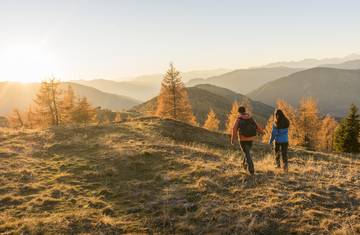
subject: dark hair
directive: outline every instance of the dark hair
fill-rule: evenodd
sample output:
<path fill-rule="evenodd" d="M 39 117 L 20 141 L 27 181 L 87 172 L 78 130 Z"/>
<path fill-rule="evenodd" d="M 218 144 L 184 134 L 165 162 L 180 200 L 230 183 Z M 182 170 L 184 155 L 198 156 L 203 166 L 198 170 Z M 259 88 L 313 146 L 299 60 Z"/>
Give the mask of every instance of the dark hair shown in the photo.
<path fill-rule="evenodd" d="M 244 106 L 240 106 L 238 109 L 238 112 L 241 113 L 245 113 L 246 112 L 246 108 Z"/>
<path fill-rule="evenodd" d="M 280 129 L 287 128 L 289 127 L 290 123 L 288 119 L 285 115 L 281 109 L 277 109 L 275 112 L 275 126 Z"/>

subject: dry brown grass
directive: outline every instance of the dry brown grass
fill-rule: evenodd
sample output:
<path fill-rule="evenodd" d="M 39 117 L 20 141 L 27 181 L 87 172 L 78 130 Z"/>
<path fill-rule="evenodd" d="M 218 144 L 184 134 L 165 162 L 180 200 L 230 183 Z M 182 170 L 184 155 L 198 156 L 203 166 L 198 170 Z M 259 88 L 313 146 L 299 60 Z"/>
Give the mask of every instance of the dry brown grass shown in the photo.
<path fill-rule="evenodd" d="M 254 152 L 256 175 L 254 183 L 241 167 L 241 155 L 237 150 L 228 145 L 228 137 L 173 121 L 150 118 L 141 118 L 114 126 L 75 128 L 55 128 L 44 131 L 8 131 L 0 133 L 0 233 L 9 234 L 119 234 L 124 233 L 197 234 L 360 234 L 360 162 L 355 158 L 297 150 L 293 150 L 290 155 L 290 171 L 286 174 L 274 168 L 272 157 L 267 146 L 255 145 Z"/>

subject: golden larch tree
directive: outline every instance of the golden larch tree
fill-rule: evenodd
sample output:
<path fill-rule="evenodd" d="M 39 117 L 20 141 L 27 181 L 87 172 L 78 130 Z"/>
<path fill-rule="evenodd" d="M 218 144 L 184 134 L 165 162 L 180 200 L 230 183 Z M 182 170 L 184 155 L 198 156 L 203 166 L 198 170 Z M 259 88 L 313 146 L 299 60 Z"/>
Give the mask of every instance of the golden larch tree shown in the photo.
<path fill-rule="evenodd" d="M 196 118 L 195 115 L 192 114 L 192 115 L 191 119 L 188 123 L 194 126 L 199 126 L 199 123 L 198 123 Z"/>
<path fill-rule="evenodd" d="M 61 119 L 63 123 L 71 123 L 72 121 L 72 117 L 75 106 L 76 100 L 76 96 L 74 91 L 71 85 L 69 84 L 65 92 L 64 91 L 63 99 L 62 99 L 60 107 L 61 107 Z"/>
<path fill-rule="evenodd" d="M 10 127 L 16 128 L 20 128 L 25 126 L 25 124 L 24 120 L 23 115 L 18 109 L 14 109 L 12 113 L 8 118 L 9 123 Z"/>
<path fill-rule="evenodd" d="M 207 116 L 207 118 L 203 126 L 203 128 L 213 131 L 217 131 L 219 130 L 219 126 L 220 122 L 216 116 L 216 114 L 211 108 Z"/>
<path fill-rule="evenodd" d="M 49 82 L 50 92 L 50 96 L 53 108 L 54 113 L 55 125 L 59 125 L 60 123 L 60 119 L 59 102 L 62 91 L 59 88 L 60 82 L 58 81 L 54 78 L 50 78 L 48 84 Z"/>
<path fill-rule="evenodd" d="M 227 115 L 226 130 L 227 133 L 231 134 L 233 126 L 236 120 L 238 119 L 239 115 L 238 111 L 239 105 L 237 101 L 236 101 L 234 102 L 233 102 L 231 110 L 229 114 Z"/>
<path fill-rule="evenodd" d="M 26 126 L 31 129 L 35 128 L 35 127 L 37 123 L 36 119 L 35 114 L 33 111 L 32 106 L 30 105 L 26 113 Z"/>
<path fill-rule="evenodd" d="M 73 122 L 78 123 L 87 124 L 95 120 L 96 112 L 94 108 L 92 108 L 88 101 L 86 97 L 79 99 L 72 113 L 72 118 Z"/>
<path fill-rule="evenodd" d="M 300 145 L 301 142 L 301 138 L 299 134 L 299 126 L 298 122 L 296 109 L 294 108 L 284 100 L 280 99 L 278 99 L 276 105 L 277 103 L 277 109 L 281 109 L 290 122 L 289 133 L 289 144 L 292 146 L 296 146 Z M 274 123 L 274 117 L 272 117 L 272 123 Z"/>
<path fill-rule="evenodd" d="M 268 143 L 271 137 L 272 130 L 274 123 L 274 114 L 272 114 L 268 120 L 264 130 L 264 135 L 262 137 L 262 142 L 264 143 Z"/>
<path fill-rule="evenodd" d="M 117 123 L 119 123 L 123 121 L 123 118 L 121 113 L 119 112 L 117 112 L 115 118 L 114 122 Z"/>
<path fill-rule="evenodd" d="M 319 129 L 318 136 L 318 143 L 317 148 L 322 151 L 331 151 L 333 150 L 333 146 L 334 138 L 335 131 L 338 125 L 337 121 L 331 116 L 330 115 L 326 115 L 324 119 L 321 122 L 320 131 Z"/>
<path fill-rule="evenodd" d="M 318 132 L 320 128 L 320 121 L 318 107 L 317 103 L 315 99 L 311 97 L 301 98 L 298 110 L 298 120 L 300 139 L 300 145 L 311 148 L 315 148 L 317 144 L 318 140 Z"/>
<path fill-rule="evenodd" d="M 36 105 L 36 115 L 39 121 L 43 125 L 59 125 L 60 121 L 59 103 L 61 92 L 59 88 L 60 83 L 53 78 L 51 78 L 47 81 L 43 81 L 38 92 L 34 101 Z"/>
<path fill-rule="evenodd" d="M 162 80 L 160 93 L 158 97 L 156 115 L 163 118 L 169 118 L 178 120 L 189 123 L 194 125 L 196 124 L 196 120 L 192 112 L 191 104 L 190 104 L 185 86 L 181 79 L 180 72 L 176 70 L 172 63 L 170 67 L 166 73 L 163 80 Z"/>

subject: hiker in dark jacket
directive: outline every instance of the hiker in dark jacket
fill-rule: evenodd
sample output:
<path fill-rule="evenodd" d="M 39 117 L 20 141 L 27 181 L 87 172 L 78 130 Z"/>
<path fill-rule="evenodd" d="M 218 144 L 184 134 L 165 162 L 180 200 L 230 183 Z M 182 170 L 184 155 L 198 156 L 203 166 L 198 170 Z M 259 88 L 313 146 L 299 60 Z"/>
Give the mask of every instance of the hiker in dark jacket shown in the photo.
<path fill-rule="evenodd" d="M 277 109 L 275 113 L 275 120 L 272 129 L 271 137 L 269 143 L 272 144 L 275 140 L 275 163 L 277 168 L 280 168 L 280 155 L 282 156 L 283 166 L 284 171 L 288 171 L 288 157 L 287 155 L 289 142 L 288 144 L 288 131 L 290 124 L 289 120 L 288 119 L 280 109 Z"/>
<path fill-rule="evenodd" d="M 255 140 L 257 132 L 263 133 L 263 130 L 255 121 L 246 111 L 245 107 L 241 106 L 238 108 L 239 116 L 235 122 L 232 129 L 231 144 L 234 145 L 236 141 L 240 141 L 240 145 L 243 152 L 245 156 L 243 164 L 244 168 L 248 170 L 251 175 L 254 175 L 254 165 L 251 156 L 250 152 L 252 147 L 253 141 Z"/>

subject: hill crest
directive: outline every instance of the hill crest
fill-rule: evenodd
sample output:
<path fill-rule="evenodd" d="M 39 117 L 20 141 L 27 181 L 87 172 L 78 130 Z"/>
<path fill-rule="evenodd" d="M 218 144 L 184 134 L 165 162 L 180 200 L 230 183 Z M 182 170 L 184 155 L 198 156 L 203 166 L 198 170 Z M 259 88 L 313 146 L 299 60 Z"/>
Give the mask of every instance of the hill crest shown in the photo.
<path fill-rule="evenodd" d="M 3 213 L 0 217 L 0 233 L 53 234 L 101 233 L 114 234 L 130 233 L 221 234 L 322 234 L 325 230 L 330 233 L 355 231 L 360 233 L 360 199 L 358 194 L 360 182 L 359 174 L 356 170 L 360 165 L 358 160 L 347 157 L 292 149 L 289 154 L 290 166 L 288 175 L 274 168 L 269 146 L 255 144 L 253 151 L 256 175 L 256 182 L 251 181 L 242 168 L 242 160 L 239 149 L 231 146 L 227 135 L 212 132 L 172 120 L 164 120 L 154 117 L 132 119 L 115 125 L 76 127 L 56 127 L 41 131 L 0 131 L 0 164 L 2 172 L 1 183 L 0 208 Z"/>
<path fill-rule="evenodd" d="M 227 116 L 231 109 L 232 105 L 234 101 L 242 102 L 244 99 L 248 99 L 246 96 L 239 94 L 228 89 L 208 84 L 204 84 L 193 87 L 188 87 L 187 89 L 190 102 L 192 106 L 193 112 L 201 126 L 204 122 L 210 109 L 210 108 L 214 110 L 217 116 L 220 121 L 220 126 L 222 129 L 225 128 L 225 123 L 227 119 Z M 267 120 L 274 110 L 274 108 L 268 105 L 264 104 L 260 102 L 249 100 L 252 106 L 255 119 L 261 124 L 265 124 Z M 157 97 L 156 97 L 142 104 L 136 106 L 132 109 L 134 110 L 148 115 L 152 115 L 155 111 L 157 106 Z"/>

